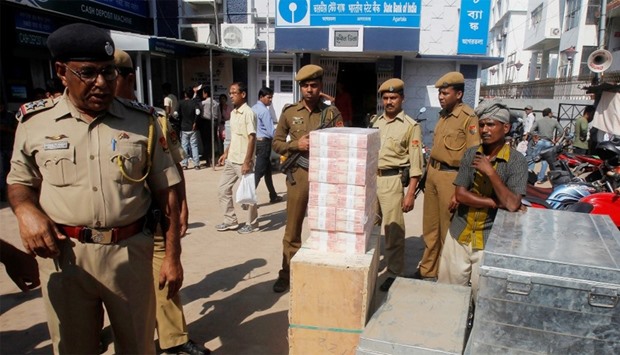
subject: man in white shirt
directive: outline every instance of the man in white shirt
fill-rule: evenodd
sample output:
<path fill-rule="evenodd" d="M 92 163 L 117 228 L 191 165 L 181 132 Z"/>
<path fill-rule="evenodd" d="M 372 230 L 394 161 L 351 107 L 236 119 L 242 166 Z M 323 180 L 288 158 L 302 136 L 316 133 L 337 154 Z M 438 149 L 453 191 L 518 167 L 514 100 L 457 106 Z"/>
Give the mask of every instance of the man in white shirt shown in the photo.
<path fill-rule="evenodd" d="M 524 139 L 527 140 L 528 138 L 529 133 L 535 121 L 535 115 L 533 111 L 533 107 L 529 105 L 524 108 L 525 113 L 524 124 Z"/>
<path fill-rule="evenodd" d="M 219 120 L 220 114 L 219 105 L 216 101 L 212 99 L 210 88 L 203 84 L 200 91 L 203 100 L 201 101 L 202 111 L 202 116 L 198 121 L 198 126 L 203 146 L 203 158 L 206 162 L 207 166 L 210 166 L 212 157 L 212 142 L 214 138 L 213 132 L 216 132 L 219 125 Z"/>

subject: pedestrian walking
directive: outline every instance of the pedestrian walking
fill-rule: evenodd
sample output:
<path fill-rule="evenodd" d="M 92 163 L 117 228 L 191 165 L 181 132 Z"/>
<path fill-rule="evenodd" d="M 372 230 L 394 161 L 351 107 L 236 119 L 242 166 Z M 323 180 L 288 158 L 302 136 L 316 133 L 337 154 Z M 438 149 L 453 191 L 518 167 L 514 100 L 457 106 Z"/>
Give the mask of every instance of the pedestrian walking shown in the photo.
<path fill-rule="evenodd" d="M 184 98 L 179 104 L 178 111 L 178 117 L 180 122 L 181 132 L 181 143 L 186 155 L 185 159 L 181 163 L 183 169 L 187 169 L 188 167 L 189 158 L 191 157 L 195 170 L 200 170 L 200 159 L 199 148 L 200 140 L 197 121 L 199 116 L 201 115 L 201 111 L 198 102 L 192 98 L 194 94 L 193 88 L 188 88 L 183 92 Z"/>
<path fill-rule="evenodd" d="M 218 191 L 220 208 L 224 211 L 224 221 L 215 227 L 217 231 L 237 230 L 239 226 L 233 203 L 232 192 L 234 185 L 242 176 L 253 172 L 254 164 L 254 153 L 256 142 L 256 116 L 247 103 L 247 86 L 241 82 L 236 82 L 229 87 L 229 94 L 234 108 L 230 117 L 231 136 L 230 143 L 224 153 L 219 159 L 218 163 L 225 165 L 221 176 Z M 255 203 L 247 206 L 248 215 L 246 224 L 237 231 L 241 234 L 246 234 L 258 231 L 257 207 Z"/>
<path fill-rule="evenodd" d="M 272 144 L 274 132 L 274 120 L 269 109 L 272 103 L 273 95 L 273 90 L 267 87 L 264 87 L 259 90 L 258 96 L 258 100 L 252 109 L 256 115 L 257 119 L 256 165 L 255 170 L 255 184 L 257 188 L 263 175 L 265 179 L 265 184 L 269 193 L 270 203 L 276 203 L 282 201 L 282 197 L 277 194 L 274 187 L 272 179 L 271 162 Z"/>

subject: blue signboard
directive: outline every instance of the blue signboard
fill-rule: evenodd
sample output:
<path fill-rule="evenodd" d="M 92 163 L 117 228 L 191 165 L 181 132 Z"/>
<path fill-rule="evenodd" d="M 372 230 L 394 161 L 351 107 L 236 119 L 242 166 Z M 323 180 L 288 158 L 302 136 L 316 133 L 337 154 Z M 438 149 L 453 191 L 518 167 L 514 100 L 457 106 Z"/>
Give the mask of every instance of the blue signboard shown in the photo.
<path fill-rule="evenodd" d="M 421 0 L 392 0 L 388 1 L 372 0 L 278 0 L 276 22 L 276 27 L 325 27 L 333 25 L 351 25 L 377 27 L 397 27 L 420 28 Z"/>
<path fill-rule="evenodd" d="M 461 5 L 458 48 L 457 50 L 458 54 L 484 55 L 487 51 L 487 42 L 489 30 L 490 10 L 491 0 L 462 0 Z"/>

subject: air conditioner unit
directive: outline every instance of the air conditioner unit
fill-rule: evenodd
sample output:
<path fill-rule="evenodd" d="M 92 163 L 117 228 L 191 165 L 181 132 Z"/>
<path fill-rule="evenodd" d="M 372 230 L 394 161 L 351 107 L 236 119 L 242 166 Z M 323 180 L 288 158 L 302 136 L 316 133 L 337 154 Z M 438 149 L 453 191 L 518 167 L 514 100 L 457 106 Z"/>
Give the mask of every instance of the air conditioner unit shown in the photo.
<path fill-rule="evenodd" d="M 256 26 L 253 24 L 221 24 L 221 31 L 222 45 L 226 47 L 242 49 L 252 49 L 256 48 L 257 37 L 256 32 Z"/>
<path fill-rule="evenodd" d="M 560 28 L 551 28 L 550 33 L 553 36 L 558 36 L 562 33 L 561 32 Z"/>
<path fill-rule="evenodd" d="M 179 24 L 179 38 L 186 40 L 209 44 L 215 44 L 215 34 L 212 30 L 210 24 Z"/>

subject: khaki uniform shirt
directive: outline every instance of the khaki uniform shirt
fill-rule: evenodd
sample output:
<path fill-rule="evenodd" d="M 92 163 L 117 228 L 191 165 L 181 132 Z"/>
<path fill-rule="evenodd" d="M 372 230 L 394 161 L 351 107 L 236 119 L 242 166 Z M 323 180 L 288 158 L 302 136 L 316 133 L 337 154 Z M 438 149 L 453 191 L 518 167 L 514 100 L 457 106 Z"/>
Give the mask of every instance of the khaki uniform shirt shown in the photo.
<path fill-rule="evenodd" d="M 227 159 L 232 163 L 243 164 L 246 157 L 250 134 L 256 134 L 256 116 L 250 106 L 245 103 L 241 106 L 233 110 L 230 116 L 231 138 Z"/>
<path fill-rule="evenodd" d="M 472 108 L 463 103 L 458 103 L 449 114 L 444 110 L 440 110 L 440 117 L 434 131 L 433 146 L 429 157 L 452 167 L 458 168 L 462 157 L 467 148 L 480 144 L 480 138 L 478 128 L 478 119 Z"/>
<path fill-rule="evenodd" d="M 165 111 L 159 108 L 155 108 L 157 114 L 158 122 L 162 130 L 162 132 L 173 160 L 176 163 L 180 163 L 186 156 L 185 152 L 181 145 L 178 135 L 174 129 L 170 129 L 171 125 L 165 113 Z"/>
<path fill-rule="evenodd" d="M 298 140 L 303 136 L 318 128 L 321 124 L 322 119 L 329 124 L 325 127 L 342 127 L 343 123 L 341 115 L 337 108 L 334 106 L 327 105 L 321 102 L 310 112 L 305 106 L 303 100 L 285 108 L 282 113 L 276 129 L 272 145 L 274 151 L 281 155 L 285 155 L 298 152 Z M 290 136 L 290 141 L 287 141 L 287 136 Z M 308 158 L 307 151 L 304 157 Z"/>
<path fill-rule="evenodd" d="M 119 157 L 123 156 L 124 166 L 127 175 L 134 179 L 139 179 L 146 173 L 149 123 L 149 114 L 143 105 L 127 100 L 116 98 L 107 110 L 90 123 L 82 120 L 79 112 L 64 94 L 60 99 L 54 103 L 50 101 L 39 106 L 47 109 L 31 109 L 21 121 L 17 130 L 11 169 L 7 180 L 9 184 L 20 184 L 40 189 L 40 206 L 52 220 L 60 224 L 101 228 L 128 225 L 145 215 L 151 202 L 151 196 L 145 182 L 132 182 L 122 175 L 118 165 Z M 163 189 L 179 183 L 181 179 L 168 151 L 162 143 L 163 134 L 159 125 L 154 123 L 154 143 L 151 170 L 146 181 L 153 190 Z"/>
<path fill-rule="evenodd" d="M 379 155 L 378 168 L 382 170 L 405 167 L 409 166 L 410 177 L 422 176 L 423 158 L 421 146 L 422 144 L 422 135 L 420 125 L 410 117 L 402 110 L 393 121 L 389 122 L 385 119 L 384 115 L 379 116 L 373 124 L 373 128 L 377 128 L 380 130 L 381 142 L 381 147 L 379 151 Z"/>

